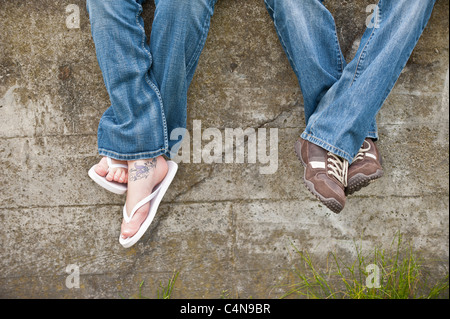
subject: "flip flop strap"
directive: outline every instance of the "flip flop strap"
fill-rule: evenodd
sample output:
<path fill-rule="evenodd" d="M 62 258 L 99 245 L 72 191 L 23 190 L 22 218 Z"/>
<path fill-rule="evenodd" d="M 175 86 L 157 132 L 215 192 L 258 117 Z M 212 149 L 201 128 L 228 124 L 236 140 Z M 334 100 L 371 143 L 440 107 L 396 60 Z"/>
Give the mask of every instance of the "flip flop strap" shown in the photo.
<path fill-rule="evenodd" d="M 161 186 L 161 183 L 153 193 L 146 197 L 135 205 L 130 215 L 131 216 L 128 216 L 126 208 L 126 202 L 123 209 L 123 216 L 126 223 L 129 223 L 133 217 L 137 210 L 152 200 L 157 194 Z"/>
<path fill-rule="evenodd" d="M 113 164 L 111 158 L 109 157 L 107 157 L 108 170 L 108 172 L 110 168 L 123 168 L 128 169 L 128 166 L 124 164 Z"/>

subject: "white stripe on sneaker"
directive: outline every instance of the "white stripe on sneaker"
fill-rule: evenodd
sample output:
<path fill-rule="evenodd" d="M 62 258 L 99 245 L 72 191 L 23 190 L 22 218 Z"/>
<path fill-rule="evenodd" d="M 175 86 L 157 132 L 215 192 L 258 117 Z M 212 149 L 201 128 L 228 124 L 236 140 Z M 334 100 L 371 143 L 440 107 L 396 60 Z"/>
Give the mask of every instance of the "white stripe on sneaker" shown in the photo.
<path fill-rule="evenodd" d="M 323 162 L 313 161 L 309 163 L 313 169 L 320 168 L 325 169 L 325 162 Z"/>

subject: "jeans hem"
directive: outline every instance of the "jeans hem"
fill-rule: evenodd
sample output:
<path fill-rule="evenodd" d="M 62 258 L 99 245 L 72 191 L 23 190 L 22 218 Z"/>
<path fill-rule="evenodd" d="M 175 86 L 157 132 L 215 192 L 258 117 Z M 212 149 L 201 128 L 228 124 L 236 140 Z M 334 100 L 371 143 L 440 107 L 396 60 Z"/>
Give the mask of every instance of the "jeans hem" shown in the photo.
<path fill-rule="evenodd" d="M 334 146 L 325 141 L 310 134 L 305 132 L 301 133 L 301 138 L 310 142 L 334 154 L 343 158 L 349 162 L 349 164 L 351 164 L 353 160 L 354 157 L 349 154 L 341 149 Z"/>
<path fill-rule="evenodd" d="M 102 156 L 106 156 L 116 160 L 127 161 L 146 159 L 155 158 L 162 155 L 169 157 L 170 153 L 167 149 L 163 148 L 160 149 L 155 151 L 143 152 L 131 154 L 125 154 L 119 153 L 101 148 L 99 148 L 99 154 Z"/>
<path fill-rule="evenodd" d="M 370 138 L 376 141 L 379 139 L 378 133 L 376 132 L 368 132 L 367 136 L 365 137 Z"/>

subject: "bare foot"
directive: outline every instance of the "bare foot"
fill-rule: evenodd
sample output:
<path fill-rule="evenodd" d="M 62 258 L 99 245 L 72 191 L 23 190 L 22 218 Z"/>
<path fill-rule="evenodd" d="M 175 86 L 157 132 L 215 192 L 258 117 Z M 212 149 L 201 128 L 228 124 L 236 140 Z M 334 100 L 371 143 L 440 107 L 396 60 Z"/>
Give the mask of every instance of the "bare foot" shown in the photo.
<path fill-rule="evenodd" d="M 127 169 L 123 168 L 110 168 L 109 173 L 108 170 L 108 166 L 106 157 L 103 157 L 99 163 L 94 168 L 96 173 L 101 176 L 106 176 L 107 181 L 114 181 L 120 183 L 127 183 L 128 179 L 128 173 Z M 112 159 L 112 163 L 115 164 L 122 164 L 127 165 L 127 161 L 120 161 Z"/>
<path fill-rule="evenodd" d="M 126 209 L 129 217 L 135 205 L 143 199 L 151 194 L 155 186 L 163 180 L 168 171 L 168 166 L 166 160 L 161 156 L 157 157 L 157 158 L 133 161 L 128 161 L 128 169 L 129 173 L 128 178 L 128 188 L 126 202 Z M 126 239 L 135 235 L 146 218 L 150 208 L 150 203 L 147 203 L 138 209 L 128 224 L 125 220 L 122 223 L 121 230 L 122 238 Z"/>

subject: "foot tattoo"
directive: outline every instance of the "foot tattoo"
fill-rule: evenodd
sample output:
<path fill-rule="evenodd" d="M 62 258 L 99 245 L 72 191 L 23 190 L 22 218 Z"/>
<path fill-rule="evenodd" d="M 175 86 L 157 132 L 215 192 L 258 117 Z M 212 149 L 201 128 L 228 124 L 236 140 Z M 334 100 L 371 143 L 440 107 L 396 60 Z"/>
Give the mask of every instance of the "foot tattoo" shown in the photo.
<path fill-rule="evenodd" d="M 154 157 L 153 159 L 147 160 L 142 164 L 138 164 L 136 163 L 134 164 L 134 168 L 131 168 L 129 172 L 129 180 L 132 181 L 136 181 L 142 179 L 144 179 L 148 177 L 152 169 L 156 168 L 156 165 L 157 161 Z"/>

